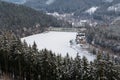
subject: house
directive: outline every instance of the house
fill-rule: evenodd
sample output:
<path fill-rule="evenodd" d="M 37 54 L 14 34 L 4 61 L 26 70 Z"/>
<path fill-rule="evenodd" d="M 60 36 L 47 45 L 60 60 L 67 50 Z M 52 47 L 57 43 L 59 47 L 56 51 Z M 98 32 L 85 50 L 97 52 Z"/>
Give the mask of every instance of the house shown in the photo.
<path fill-rule="evenodd" d="M 77 44 L 86 44 L 86 40 L 85 33 L 78 33 L 76 36 L 76 40 Z"/>

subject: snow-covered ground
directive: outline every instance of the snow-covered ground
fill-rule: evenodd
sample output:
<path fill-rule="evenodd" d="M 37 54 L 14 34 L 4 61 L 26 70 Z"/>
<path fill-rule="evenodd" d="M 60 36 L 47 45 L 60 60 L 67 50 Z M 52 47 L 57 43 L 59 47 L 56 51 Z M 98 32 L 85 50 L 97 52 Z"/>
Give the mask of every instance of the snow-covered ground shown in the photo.
<path fill-rule="evenodd" d="M 27 2 L 27 0 L 1 0 L 4 1 L 9 2 L 17 4 L 23 4 Z"/>
<path fill-rule="evenodd" d="M 103 0 L 103 2 L 109 2 L 110 3 L 114 1 L 115 0 Z"/>
<path fill-rule="evenodd" d="M 52 2 L 53 4 L 55 0 L 47 0 L 46 3 L 48 5 L 52 4 Z"/>
<path fill-rule="evenodd" d="M 99 8 L 97 7 L 91 7 L 90 9 L 86 10 L 86 13 L 89 13 L 90 15 L 94 13 L 95 13 L 95 11 Z"/>
<path fill-rule="evenodd" d="M 56 53 L 57 54 L 61 54 L 63 57 L 66 56 L 66 52 L 67 53 L 71 56 L 69 57 L 74 57 L 72 58 L 76 57 L 76 55 L 78 52 L 81 57 L 85 56 L 87 57 L 89 61 L 91 61 L 95 59 L 95 56 L 94 56 L 87 51 L 81 48 L 77 45 L 74 43 L 73 46 L 70 46 L 70 45 L 69 41 L 72 40 L 74 40 L 76 36 L 76 32 L 57 32 L 49 31 L 51 32 L 47 32 L 43 33 L 30 36 L 20 39 L 23 40 L 21 41 L 26 40 L 27 43 L 31 45 L 32 45 L 34 41 L 35 41 L 39 50 L 43 49 L 47 48 L 45 49 L 51 50 L 51 51 Z"/>
<path fill-rule="evenodd" d="M 120 12 L 120 3 L 119 3 L 117 4 L 116 4 L 112 6 L 108 7 L 108 9 L 106 10 L 111 11 Z"/>

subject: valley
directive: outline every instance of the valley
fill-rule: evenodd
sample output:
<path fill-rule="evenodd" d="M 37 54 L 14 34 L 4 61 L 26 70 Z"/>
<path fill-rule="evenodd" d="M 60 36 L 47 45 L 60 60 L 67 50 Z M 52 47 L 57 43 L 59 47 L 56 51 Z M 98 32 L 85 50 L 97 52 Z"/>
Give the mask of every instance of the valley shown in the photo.
<path fill-rule="evenodd" d="M 120 80 L 120 9 L 120 0 L 0 0 L 0 80 Z"/>
<path fill-rule="evenodd" d="M 70 10 L 70 12 L 65 11 L 57 11 L 56 9 L 52 8 L 50 8 L 54 11 L 48 11 L 51 10 L 46 8 L 46 11 L 44 8 L 49 6 L 54 6 L 60 1 L 56 0 L 52 0 L 44 1 L 39 2 L 39 0 L 34 1 L 32 2 L 31 0 L 28 1 L 24 0 L 20 2 L 16 0 L 14 1 L 10 2 L 12 3 L 16 3 L 17 4 L 20 3 L 18 9 L 18 11 L 14 10 L 17 9 L 12 7 L 12 6 L 9 7 L 13 8 L 13 12 L 15 12 L 18 18 L 14 19 L 14 16 L 12 12 L 8 15 L 11 15 L 12 15 L 13 19 L 11 22 L 6 22 L 7 20 L 2 20 L 1 25 L 5 24 L 6 23 L 10 23 L 8 24 L 3 26 L 4 28 L 4 26 L 11 30 L 19 36 L 22 37 L 24 37 L 37 34 L 40 33 L 47 31 L 58 31 L 62 32 L 66 31 L 71 32 L 71 31 L 75 32 L 79 32 L 79 28 L 86 28 L 87 30 L 86 34 L 87 42 L 91 45 L 97 45 L 101 47 L 109 47 L 109 49 L 113 51 L 113 54 L 115 51 L 115 54 L 119 54 L 119 44 L 116 43 L 119 43 L 119 35 L 118 37 L 119 32 L 117 30 L 117 33 L 115 32 L 109 34 L 111 35 L 103 36 L 106 32 L 111 30 L 111 26 L 116 27 L 119 22 L 119 18 L 115 18 L 120 15 L 116 13 L 120 12 L 119 11 L 119 4 L 116 3 L 120 1 L 115 0 L 111 1 L 95 1 L 93 0 L 87 4 L 89 6 L 82 6 L 85 7 L 83 11 L 81 12 L 78 11 L 82 8 L 79 7 L 76 11 L 72 11 Z M 114 18 L 110 18 L 111 16 L 107 14 L 102 12 L 100 3 L 104 3 L 103 9 L 108 9 L 106 10 L 110 13 L 116 9 L 115 13 L 112 17 Z M 24 7 L 23 8 L 25 9 L 22 9 L 22 5 L 29 6 L 29 4 L 33 4 L 33 2 L 36 3 L 37 2 L 41 3 L 42 4 L 37 4 L 37 6 L 41 6 L 41 7 L 36 8 L 35 6 L 31 5 L 32 8 Z M 22 19 L 19 14 L 23 12 L 22 11 L 27 11 L 25 10 L 29 10 L 29 16 L 26 15 L 26 12 L 21 16 L 26 16 L 26 21 L 23 17 Z M 4 7 L 11 5 L 9 4 L 7 4 L 3 5 L 1 1 L 1 5 Z M 100 30 L 102 30 L 105 29 L 107 30 L 107 31 L 104 32 L 100 34 Z M 68 5 L 64 7 L 65 8 L 69 7 L 68 11 L 72 8 Z M 76 5 L 73 4 L 74 8 L 73 10 L 76 9 L 77 4 L 75 3 Z M 115 45 L 113 46 L 107 43 L 111 42 Z M 86 3 L 87 0 L 83 1 L 81 0 L 80 2 L 85 3 Z M 44 10 L 37 10 L 38 8 L 42 9 L 40 8 L 43 7 Z M 12 28 L 10 28 L 8 26 L 14 27 L 17 29 L 15 30 Z M 4 18 L 3 16 L 4 19 L 8 16 L 6 13 Z M 93 1 L 95 3 L 99 5 L 93 5 Z M 15 21 L 16 25 L 11 23 Z M 1 31 L 3 30 L 5 31 L 1 26 Z M 109 42 L 105 41 L 109 38 L 109 40 Z M 15 7 L 18 7 L 15 5 L 11 4 L 12 5 Z M 59 4 L 61 4 L 65 1 L 61 1 L 61 3 Z M 100 35 L 101 38 L 101 35 L 103 39 L 99 38 Z M 72 0 L 68 3 L 71 4 Z M 62 10 L 61 6 L 59 5 L 61 10 Z M 3 10 L 3 13 L 5 13 L 5 10 Z M 99 32 L 95 32 L 95 30 L 99 30 L 97 31 Z M 107 26 L 108 28 L 109 30 L 106 29 L 106 28 Z M 23 3 L 21 5 L 21 2 L 25 2 Z M 18 14 L 17 12 L 19 11 L 20 13 Z M 33 13 L 35 15 L 32 17 Z M 113 39 L 110 39 L 112 36 L 113 38 Z M 97 19 L 101 19 L 102 20 L 97 20 Z M 18 21 L 21 21 L 19 24 Z M 116 36 L 118 36 L 117 40 L 116 37 Z M 79 1 L 75 1 L 77 2 L 79 3 Z M 42 6 L 43 4 L 46 6 Z M 101 43 L 101 41 L 103 42 L 105 43 Z M 92 43 L 90 42 L 94 42 L 94 44 Z M 115 41 L 114 39 L 114 36 L 115 37 Z M 33 22 L 30 21 L 34 20 L 33 21 Z M 1 10 L 3 9 L 2 7 Z M 32 24 L 27 24 L 30 23 Z M 19 27 L 22 26 L 21 28 Z M 15 2 L 19 2 L 17 3 Z M 108 5 L 109 3 L 109 7 Z M 98 15 L 99 13 L 99 17 Z M 97 35 L 98 37 L 96 37 Z M 34 13 L 35 12 L 37 13 Z M 31 17 L 33 18 L 30 18 Z M 107 20 L 108 19 L 110 20 Z M 112 24 L 109 24 L 110 23 Z M 98 29 L 97 28 L 98 26 Z M 116 31 L 116 28 L 115 29 Z"/>

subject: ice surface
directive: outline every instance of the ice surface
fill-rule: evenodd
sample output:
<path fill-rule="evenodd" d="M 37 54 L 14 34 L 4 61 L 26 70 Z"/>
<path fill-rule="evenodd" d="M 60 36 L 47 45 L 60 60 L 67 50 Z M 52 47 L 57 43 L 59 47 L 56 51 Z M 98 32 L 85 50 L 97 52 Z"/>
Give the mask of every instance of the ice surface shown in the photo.
<path fill-rule="evenodd" d="M 84 50 L 77 45 L 73 44 L 75 45 L 71 46 L 70 45 L 69 41 L 72 40 L 74 40 L 76 36 L 76 32 L 56 32 L 50 31 L 52 32 L 46 32 L 39 34 L 34 35 L 26 37 L 21 39 L 22 41 L 25 40 L 28 44 L 32 45 L 34 41 L 36 42 L 37 46 L 37 47 L 39 50 L 47 48 L 46 49 L 53 51 L 51 52 L 55 52 L 55 54 L 61 54 L 63 57 L 66 56 L 67 52 L 70 56 L 71 57 L 75 58 L 77 53 L 80 53 L 78 54 L 82 57 L 85 56 L 87 57 L 89 61 L 91 61 L 95 59 L 95 56 L 92 55 L 87 52 L 89 51 Z"/>

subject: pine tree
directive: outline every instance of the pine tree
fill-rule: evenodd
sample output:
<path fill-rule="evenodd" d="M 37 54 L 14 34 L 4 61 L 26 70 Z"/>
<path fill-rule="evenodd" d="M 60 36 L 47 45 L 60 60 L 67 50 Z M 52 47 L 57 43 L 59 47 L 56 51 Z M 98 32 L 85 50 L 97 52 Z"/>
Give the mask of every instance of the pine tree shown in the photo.
<path fill-rule="evenodd" d="M 88 80 L 89 78 L 89 66 L 87 58 L 84 56 L 82 59 L 82 75 L 81 79 L 84 80 Z"/>
<path fill-rule="evenodd" d="M 72 76 L 73 76 L 72 79 L 79 80 L 81 79 L 82 75 L 82 64 L 81 59 L 79 55 L 79 53 L 77 53 L 77 55 L 73 63 L 73 69 L 72 73 L 73 71 Z"/>

